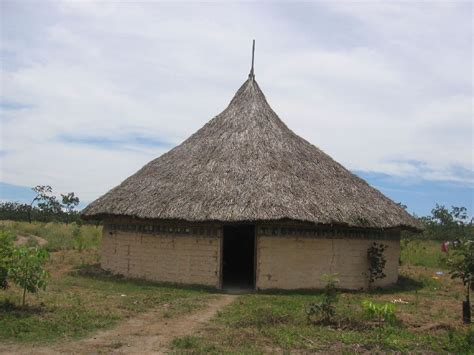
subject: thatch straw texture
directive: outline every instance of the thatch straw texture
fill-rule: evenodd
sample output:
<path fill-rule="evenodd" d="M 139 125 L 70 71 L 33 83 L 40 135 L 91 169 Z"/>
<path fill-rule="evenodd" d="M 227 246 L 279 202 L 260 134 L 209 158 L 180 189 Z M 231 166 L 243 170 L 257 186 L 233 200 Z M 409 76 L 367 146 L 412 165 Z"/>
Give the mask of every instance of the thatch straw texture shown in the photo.
<path fill-rule="evenodd" d="M 402 208 L 346 169 L 323 152 L 291 131 L 279 118 L 269 105 L 255 80 L 251 76 L 238 91 L 227 108 L 180 145 L 149 163 L 119 185 L 89 205 L 83 212 L 84 218 L 103 218 L 113 216 L 127 216 L 139 218 L 196 221 L 220 221 L 225 222 L 289 220 L 367 228 L 397 228 L 419 229 L 421 225 Z"/>

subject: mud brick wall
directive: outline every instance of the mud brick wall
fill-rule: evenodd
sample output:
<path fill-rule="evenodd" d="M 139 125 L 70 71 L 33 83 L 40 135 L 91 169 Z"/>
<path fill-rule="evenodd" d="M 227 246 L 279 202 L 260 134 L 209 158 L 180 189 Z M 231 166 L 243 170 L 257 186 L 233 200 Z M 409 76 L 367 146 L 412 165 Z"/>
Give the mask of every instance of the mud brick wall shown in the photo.
<path fill-rule="evenodd" d="M 395 231 L 387 232 L 343 231 L 334 229 L 322 230 L 318 228 L 258 225 L 256 229 L 256 289 L 319 289 L 325 287 L 324 274 L 338 274 L 339 288 L 352 289 L 362 289 L 368 286 L 366 274 L 368 270 L 367 250 L 374 241 L 388 246 L 385 252 L 387 263 L 384 271 L 387 276 L 375 282 L 373 286 L 387 286 L 397 282 L 400 251 L 400 233 Z M 189 284 L 199 284 L 220 288 L 222 240 L 222 225 L 179 225 L 151 224 L 123 221 L 104 222 L 101 256 L 102 267 L 116 274 L 155 281 Z"/>
<path fill-rule="evenodd" d="M 120 224 L 104 224 L 101 253 L 101 266 L 106 270 L 129 277 L 145 279 L 155 281 L 188 284 L 198 284 L 219 287 L 220 269 L 221 236 L 218 229 L 214 229 L 209 233 L 209 229 L 177 228 L 163 228 L 159 226 L 143 226 Z"/>
<path fill-rule="evenodd" d="M 256 283 L 257 289 L 300 289 L 323 288 L 325 284 L 322 275 L 337 273 L 340 281 L 338 287 L 346 289 L 358 289 L 367 288 L 368 284 L 365 274 L 368 270 L 367 250 L 374 241 L 388 246 L 385 252 L 386 266 L 384 270 L 386 277 L 375 282 L 373 286 L 386 286 L 396 283 L 398 279 L 398 273 L 400 250 L 399 234 L 387 239 L 377 239 L 356 237 L 352 239 L 345 236 L 338 236 L 324 237 L 285 235 L 274 236 L 257 234 L 257 272 Z"/>

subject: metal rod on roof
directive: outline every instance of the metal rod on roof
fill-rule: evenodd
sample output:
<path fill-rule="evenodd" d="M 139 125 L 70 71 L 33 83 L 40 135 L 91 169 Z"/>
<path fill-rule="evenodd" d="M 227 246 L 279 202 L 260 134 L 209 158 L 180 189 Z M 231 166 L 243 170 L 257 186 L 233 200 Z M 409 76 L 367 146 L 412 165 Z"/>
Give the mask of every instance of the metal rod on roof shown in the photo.
<path fill-rule="evenodd" d="M 254 61 L 255 45 L 255 40 L 253 40 L 252 53 L 252 62 L 251 69 L 249 77 L 254 78 Z"/>

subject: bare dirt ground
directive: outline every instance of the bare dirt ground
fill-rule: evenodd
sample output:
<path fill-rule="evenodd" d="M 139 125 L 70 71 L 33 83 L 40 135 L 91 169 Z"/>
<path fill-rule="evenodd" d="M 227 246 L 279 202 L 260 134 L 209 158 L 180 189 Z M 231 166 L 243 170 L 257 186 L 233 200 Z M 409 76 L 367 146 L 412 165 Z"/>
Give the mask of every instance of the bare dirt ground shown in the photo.
<path fill-rule="evenodd" d="M 96 333 L 92 336 L 78 341 L 63 342 L 50 346 L 12 345 L 0 345 L 0 354 L 7 354 L 112 354 L 161 354 L 169 352 L 169 343 L 174 338 L 192 334 L 205 327 L 208 322 L 224 307 L 229 304 L 235 299 L 236 295 L 219 295 L 216 299 L 212 299 L 205 307 L 193 313 L 167 319 L 162 317 L 163 309 L 157 309 L 127 320 L 112 329 Z"/>

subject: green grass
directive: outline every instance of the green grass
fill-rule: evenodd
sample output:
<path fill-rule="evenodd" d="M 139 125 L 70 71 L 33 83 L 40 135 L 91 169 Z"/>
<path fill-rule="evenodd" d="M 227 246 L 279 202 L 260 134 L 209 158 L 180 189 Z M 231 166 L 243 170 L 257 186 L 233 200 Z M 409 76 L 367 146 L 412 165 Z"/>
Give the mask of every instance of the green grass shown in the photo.
<path fill-rule="evenodd" d="M 27 308 L 20 308 L 21 291 L 15 287 L 0 292 L 0 341 L 46 343 L 68 338 L 77 339 L 97 330 L 110 327 L 121 320 L 158 307 L 163 309 L 163 317 L 171 318 L 181 314 L 191 312 L 201 307 L 211 295 L 208 289 L 196 287 L 186 288 L 140 281 L 121 279 L 102 273 L 84 272 L 85 266 L 96 262 L 97 256 L 93 250 L 81 253 L 74 251 L 63 251 L 53 253 L 51 262 L 48 266 L 52 274 L 52 279 L 45 292 L 27 296 Z"/>
<path fill-rule="evenodd" d="M 0 221 L 0 229 L 10 232 L 16 235 L 41 237 L 47 241 L 45 248 L 51 251 L 51 259 L 47 267 L 52 276 L 46 291 L 27 296 L 28 308 L 19 308 L 21 291 L 14 286 L 6 291 L 0 291 L 0 341 L 25 342 L 42 342 L 46 343 L 66 338 L 80 338 L 97 330 L 109 327 L 123 319 L 157 307 L 163 307 L 162 317 L 169 318 L 198 309 L 210 295 L 209 289 L 197 287 L 182 287 L 152 283 L 138 280 L 127 280 L 118 278 L 100 271 L 96 265 L 99 261 L 98 250 L 102 228 L 90 225 L 83 225 L 55 223 Z"/>
<path fill-rule="evenodd" d="M 308 304 L 321 299 L 321 292 L 309 292 L 285 291 L 242 295 L 233 303 L 221 311 L 204 334 L 184 339 L 178 338 L 173 344 L 173 349 L 198 352 L 225 353 L 255 353 L 297 351 L 346 352 L 385 352 L 389 351 L 404 352 L 444 352 L 466 354 L 474 354 L 474 326 L 464 326 L 461 321 L 461 302 L 463 298 L 463 287 L 459 281 L 451 280 L 445 268 L 442 254 L 438 242 L 428 241 L 414 241 L 402 244 L 402 262 L 400 283 L 392 288 L 367 292 L 341 292 L 337 308 L 337 315 L 332 325 L 311 324 L 307 319 L 305 311 Z M 398 321 L 380 326 L 376 322 L 367 320 L 361 305 L 363 300 L 370 300 L 379 303 L 401 300 L 408 303 L 396 303 L 395 315 Z M 435 273 L 440 270 L 445 273 L 440 276 Z"/>
<path fill-rule="evenodd" d="M 0 221 L 0 231 L 4 230 L 17 235 L 31 236 L 32 235 L 40 237 L 47 241 L 46 249 L 53 251 L 73 249 L 86 249 L 98 247 L 100 243 L 102 230 L 102 226 L 86 225 L 79 226 L 74 223 L 68 224 L 52 222 L 47 223 L 41 222 L 34 222 L 30 223 L 26 222 L 4 221 Z"/>
<path fill-rule="evenodd" d="M 363 299 L 382 299 L 387 302 L 389 298 L 386 294 L 368 293 L 342 293 L 338 308 L 338 315 L 334 326 L 315 325 L 308 322 L 304 311 L 307 304 L 318 299 L 321 295 L 295 294 L 289 295 L 268 295 L 256 294 L 240 296 L 236 301 L 221 312 L 213 322 L 211 327 L 204 335 L 186 343 L 186 349 L 203 352 L 207 349 L 213 349 L 216 353 L 235 352 L 275 352 L 295 350 L 334 352 L 363 350 L 368 351 L 423 351 L 467 353 L 469 349 L 474 349 L 474 327 L 466 328 L 461 325 L 459 312 L 454 314 L 440 313 L 436 317 L 422 316 L 432 304 L 417 304 L 397 305 L 397 315 L 403 320 L 396 325 L 387 325 L 379 327 L 364 320 L 360 304 Z M 436 321 L 444 325 L 431 331 L 417 331 L 415 326 L 405 319 L 405 315 L 414 315 L 421 325 Z M 441 307 L 445 296 L 438 296 L 430 289 L 423 288 L 419 290 L 423 298 L 427 295 L 434 297 L 435 308 Z M 397 291 L 393 297 L 411 300 L 413 291 Z M 183 349 L 180 342 L 173 345 L 176 348 Z M 431 315 L 438 313 L 432 310 Z"/>
<path fill-rule="evenodd" d="M 178 337 L 174 338 L 171 343 L 172 348 L 177 349 L 190 349 L 195 348 L 198 344 L 198 338 L 194 336 L 192 336 L 186 335 L 188 336 Z"/>

